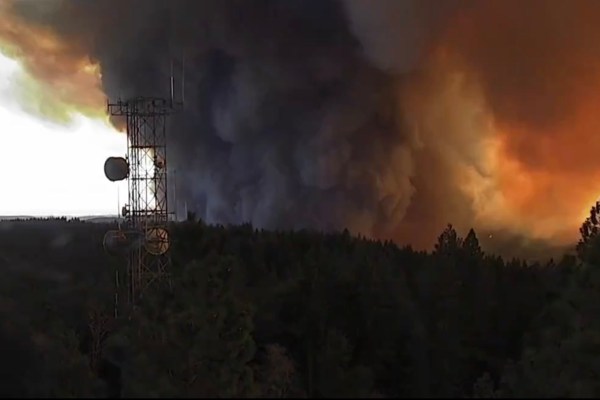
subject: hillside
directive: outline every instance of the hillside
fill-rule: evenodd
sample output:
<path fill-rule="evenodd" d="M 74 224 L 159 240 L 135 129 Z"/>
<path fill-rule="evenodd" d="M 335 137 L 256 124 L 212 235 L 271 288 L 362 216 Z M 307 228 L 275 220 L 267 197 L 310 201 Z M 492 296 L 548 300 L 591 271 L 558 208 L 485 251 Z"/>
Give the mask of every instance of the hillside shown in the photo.
<path fill-rule="evenodd" d="M 542 318 L 549 306 L 561 301 L 564 289 L 582 273 L 574 257 L 543 265 L 503 259 L 482 253 L 474 231 L 461 239 L 451 227 L 443 231 L 433 254 L 350 236 L 347 232 L 332 235 L 313 232 L 274 232 L 255 230 L 251 226 L 221 227 L 190 221 L 172 225 L 173 291 L 162 286 L 148 293 L 131 321 L 118 321 L 103 343 L 103 355 L 97 360 L 90 356 L 94 337 L 89 327 L 91 314 L 112 312 L 113 273 L 118 261 L 105 256 L 101 243 L 108 224 L 53 220 L 7 221 L 0 223 L 0 265 L 5 273 L 1 293 L 3 349 L 2 371 L 12 374 L 0 387 L 0 396 L 184 396 L 349 397 L 464 396 L 518 395 L 532 389 L 519 365 L 522 357 L 541 346 L 536 333 L 548 327 Z M 536 379 L 550 379 L 556 370 Z"/>

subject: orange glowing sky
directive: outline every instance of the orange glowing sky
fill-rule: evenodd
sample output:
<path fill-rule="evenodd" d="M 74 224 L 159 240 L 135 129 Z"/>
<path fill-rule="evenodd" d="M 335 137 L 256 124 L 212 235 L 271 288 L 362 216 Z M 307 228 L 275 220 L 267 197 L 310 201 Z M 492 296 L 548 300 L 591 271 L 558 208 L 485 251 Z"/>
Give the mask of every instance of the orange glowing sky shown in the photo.
<path fill-rule="evenodd" d="M 465 72 L 479 89 L 480 101 L 486 109 L 493 126 L 486 136 L 494 138 L 491 159 L 497 194 L 503 201 L 503 210 L 495 210 L 506 218 L 502 223 L 516 228 L 536 237 L 572 240 L 578 236 L 578 228 L 599 195 L 600 161 L 597 154 L 600 143 L 600 46 L 600 29 L 596 21 L 600 13 L 600 2 L 583 0 L 563 1 L 548 0 L 515 3 L 496 1 L 479 2 L 459 16 L 446 33 L 444 47 L 455 55 L 456 67 Z"/>
<path fill-rule="evenodd" d="M 430 126 L 427 134 L 431 146 L 444 146 L 446 141 L 454 142 L 442 151 L 450 154 L 454 151 L 461 153 L 452 162 L 454 170 L 447 173 L 472 200 L 477 226 L 493 229 L 510 229 L 538 239 L 548 239 L 562 243 L 575 240 L 580 224 L 586 217 L 590 206 L 597 200 L 600 189 L 595 183 L 600 177 L 600 160 L 596 155 L 600 142 L 600 116 L 593 105 L 600 104 L 600 96 L 582 97 L 571 115 L 559 124 L 538 131 L 534 128 L 506 122 L 497 117 L 486 102 L 481 86 L 474 76 L 454 65 L 445 64 L 448 60 L 443 56 L 432 62 L 440 81 L 429 91 L 420 87 L 415 88 L 426 105 L 418 104 L 422 114 L 415 110 L 413 94 L 408 94 L 410 114 L 421 120 L 427 119 Z M 464 83 L 453 89 L 443 89 L 456 75 L 460 75 Z M 432 106 L 438 103 L 437 108 L 443 110 L 443 117 L 436 119 Z"/>

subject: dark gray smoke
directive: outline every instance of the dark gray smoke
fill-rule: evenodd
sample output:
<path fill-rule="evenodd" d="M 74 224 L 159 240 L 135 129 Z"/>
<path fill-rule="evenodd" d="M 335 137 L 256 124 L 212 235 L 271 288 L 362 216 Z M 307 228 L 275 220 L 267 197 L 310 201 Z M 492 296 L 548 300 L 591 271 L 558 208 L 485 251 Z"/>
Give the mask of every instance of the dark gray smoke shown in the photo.
<path fill-rule="evenodd" d="M 170 163 L 177 171 L 178 204 L 185 202 L 209 222 L 236 223 L 247 221 L 265 227 L 340 229 L 346 226 L 357 233 L 374 234 L 392 229 L 401 222 L 414 190 L 411 181 L 413 166 L 410 142 L 403 132 L 396 105 L 397 77 L 376 68 L 353 33 L 343 3 L 324 0 L 313 1 L 227 0 L 206 1 L 112 0 L 78 1 L 47 2 L 41 9 L 38 2 L 18 2 L 19 12 L 33 22 L 48 24 L 67 39 L 87 48 L 90 55 L 101 63 L 105 90 L 110 98 L 144 95 L 169 95 L 169 59 L 186 54 L 186 111 L 175 119 L 170 134 Z"/>
<path fill-rule="evenodd" d="M 454 0 L 14 0 L 14 11 L 29 23 L 49 27 L 77 52 L 87 54 L 101 64 L 104 90 L 111 100 L 136 96 L 169 96 L 170 59 L 186 58 L 186 110 L 172 119 L 169 141 L 170 170 L 176 170 L 177 201 L 212 224 L 249 222 L 265 228 L 315 228 L 327 230 L 348 227 L 352 232 L 409 242 L 417 247 L 430 247 L 438 233 L 450 221 L 463 232 L 476 223 L 481 206 L 463 188 L 465 171 L 472 172 L 488 183 L 491 179 L 482 162 L 485 129 L 477 107 L 485 105 L 493 117 L 502 117 L 506 107 L 534 98 L 539 90 L 530 90 L 504 71 L 539 69 L 517 68 L 523 59 L 538 63 L 544 57 L 524 57 L 530 50 L 512 54 L 516 42 L 528 49 L 537 49 L 543 34 L 506 36 L 504 28 L 513 10 L 521 10 L 520 2 Z M 454 80 L 453 63 L 439 60 L 440 48 L 462 56 L 461 70 L 471 71 L 483 92 L 480 98 L 472 94 L 468 81 Z M 543 32 L 564 29 L 561 17 L 566 3 L 553 2 L 555 12 L 542 15 Z M 487 226 L 489 242 L 514 243 L 505 238 L 514 233 L 494 232 L 494 222 Z M 547 95 L 537 111 L 552 116 L 555 96 Z M 518 28 L 528 31 L 529 13 L 519 18 Z M 590 13 L 582 8 L 569 21 Z M 505 88 L 531 91 L 527 97 Z M 551 82 L 536 75 L 532 82 Z M 498 81 L 501 96 L 494 95 Z M 541 7 L 531 6 L 530 14 Z"/>
<path fill-rule="evenodd" d="M 363 45 L 363 52 L 369 60 L 383 70 L 399 73 L 405 73 L 413 70 L 422 64 L 424 56 L 435 40 L 442 32 L 447 22 L 457 11 L 466 9 L 473 0 L 446 0 L 442 1 L 430 0 L 343 0 L 352 30 Z"/>

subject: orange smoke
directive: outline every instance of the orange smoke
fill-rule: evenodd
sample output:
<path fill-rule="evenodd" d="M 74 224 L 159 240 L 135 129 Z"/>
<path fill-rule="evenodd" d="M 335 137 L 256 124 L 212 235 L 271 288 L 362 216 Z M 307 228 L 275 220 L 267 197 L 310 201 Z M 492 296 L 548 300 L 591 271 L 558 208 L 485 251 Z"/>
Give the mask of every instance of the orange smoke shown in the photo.
<path fill-rule="evenodd" d="M 473 175 L 464 184 L 474 201 L 475 212 L 480 222 L 492 228 L 509 228 L 535 237 L 564 242 L 574 240 L 589 207 L 600 194 L 600 112 L 600 27 L 597 23 L 600 13 L 600 2 L 548 0 L 519 2 L 502 0 L 475 2 L 454 19 L 430 58 L 429 68 L 447 75 L 461 71 L 478 89 L 477 100 L 485 110 L 493 126 L 470 137 L 478 137 L 469 146 L 481 146 L 486 140 L 486 151 L 478 158 L 491 168 L 489 176 Z M 455 98 L 460 103 L 465 104 L 465 99 Z M 481 186 L 485 180 L 489 187 Z"/>
<path fill-rule="evenodd" d="M 105 115 L 106 101 L 101 85 L 101 75 L 99 65 L 90 61 L 85 52 L 74 43 L 65 43 L 53 32 L 40 26 L 28 24 L 20 17 L 11 12 L 12 1 L 1 1 L 0 6 L 0 51 L 11 58 L 18 60 L 30 76 L 23 77 L 15 94 L 20 105 L 30 112 L 58 122 L 68 122 L 75 112 L 92 117 L 100 117 Z"/>

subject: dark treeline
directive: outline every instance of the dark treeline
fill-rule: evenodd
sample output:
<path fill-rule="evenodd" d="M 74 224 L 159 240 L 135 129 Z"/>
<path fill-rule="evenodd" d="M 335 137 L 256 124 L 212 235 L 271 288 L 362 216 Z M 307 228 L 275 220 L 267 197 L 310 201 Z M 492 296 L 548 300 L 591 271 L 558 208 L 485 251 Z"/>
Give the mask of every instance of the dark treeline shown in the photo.
<path fill-rule="evenodd" d="M 113 312 L 114 272 L 120 261 L 104 254 L 101 238 L 110 225 L 55 219 L 0 222 L 1 311 L 0 331 L 3 356 L 0 365 L 0 396 L 271 397 L 515 397 L 600 396 L 598 356 L 600 352 L 600 273 L 597 269 L 596 221 L 588 220 L 577 254 L 543 264 L 504 259 L 483 253 L 473 230 L 463 238 L 450 226 L 441 233 L 433 252 L 417 252 L 394 244 L 353 237 L 349 233 L 327 234 L 306 231 L 276 232 L 257 230 L 248 225 L 232 227 L 211 226 L 192 220 L 172 226 L 172 282 L 147 292 L 132 318 L 100 324 L 101 318 Z"/>

